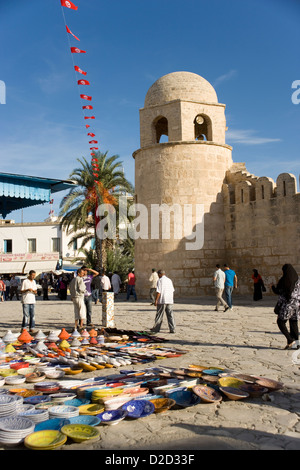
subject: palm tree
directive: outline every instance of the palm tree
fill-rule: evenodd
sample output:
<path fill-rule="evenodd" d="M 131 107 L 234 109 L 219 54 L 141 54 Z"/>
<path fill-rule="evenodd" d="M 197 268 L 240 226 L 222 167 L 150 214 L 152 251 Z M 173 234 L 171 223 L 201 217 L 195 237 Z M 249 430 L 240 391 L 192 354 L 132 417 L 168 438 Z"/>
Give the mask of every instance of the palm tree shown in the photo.
<path fill-rule="evenodd" d="M 94 239 L 97 263 L 97 269 L 103 269 L 103 240 L 98 237 L 96 231 L 97 219 L 96 212 L 98 205 L 105 204 L 112 206 L 117 209 L 119 198 L 124 192 L 132 195 L 134 191 L 133 187 L 129 181 L 125 178 L 122 165 L 117 155 L 108 157 L 108 152 L 95 152 L 94 160 L 93 164 L 89 163 L 85 158 L 77 159 L 81 166 L 73 170 L 69 177 L 78 184 L 69 191 L 67 196 L 62 200 L 60 206 L 61 228 L 65 228 L 68 234 L 74 234 L 69 244 L 70 245 L 76 240 L 82 239 L 81 247 L 83 248 L 90 240 Z M 97 169 L 97 175 L 95 172 L 95 164 Z M 109 241 L 105 240 L 107 246 Z"/>

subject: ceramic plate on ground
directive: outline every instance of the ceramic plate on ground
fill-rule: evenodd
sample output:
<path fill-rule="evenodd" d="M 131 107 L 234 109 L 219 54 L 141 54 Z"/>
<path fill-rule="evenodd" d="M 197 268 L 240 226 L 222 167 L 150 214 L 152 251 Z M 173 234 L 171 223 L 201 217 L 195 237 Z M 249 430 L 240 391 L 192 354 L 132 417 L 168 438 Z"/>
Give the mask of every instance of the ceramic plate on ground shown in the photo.
<path fill-rule="evenodd" d="M 105 411 L 98 415 L 100 420 L 102 424 L 113 425 L 117 424 L 118 423 L 125 418 L 128 414 L 129 413 L 125 410 L 119 409 L 114 409 L 116 410 Z"/>
<path fill-rule="evenodd" d="M 82 442 L 84 441 L 97 439 L 101 436 L 99 430 L 92 426 L 80 424 L 69 424 L 67 425 L 66 425 L 61 428 L 61 432 L 72 439 L 73 441 L 78 442 Z"/>
<path fill-rule="evenodd" d="M 56 430 L 44 430 L 40 431 L 34 432 L 25 438 L 24 443 L 26 447 L 32 450 L 49 450 L 56 449 L 64 444 L 67 440 L 67 436 Z"/>
<path fill-rule="evenodd" d="M 196 395 L 192 392 L 188 390 L 185 390 L 181 391 L 175 391 L 172 393 L 168 393 L 168 398 L 175 400 L 177 406 L 181 407 L 182 408 L 193 406 L 199 404 L 201 401 L 200 397 Z"/>
<path fill-rule="evenodd" d="M 239 389 L 245 391 L 250 394 L 249 395 L 250 397 L 255 398 L 262 396 L 263 394 L 268 392 L 268 388 L 262 386 L 258 384 L 250 384 L 249 383 L 242 385 Z"/>
<path fill-rule="evenodd" d="M 192 389 L 194 393 L 200 397 L 202 402 L 209 403 L 216 403 L 222 401 L 222 397 L 220 393 L 214 389 L 208 386 L 202 385 L 195 385 Z"/>
<path fill-rule="evenodd" d="M 153 413 L 155 409 L 155 408 L 154 404 L 150 401 L 146 400 L 139 399 L 141 400 L 133 400 L 128 402 L 122 406 L 122 410 L 124 410 L 128 412 L 128 417 L 137 419 L 138 418 L 142 418 L 147 416 Z"/>
<path fill-rule="evenodd" d="M 173 407 L 176 403 L 175 400 L 169 398 L 165 398 L 161 397 L 163 398 L 154 398 L 150 400 L 154 405 L 155 407 L 155 413 L 159 413 L 164 412 L 168 410 Z"/>
<path fill-rule="evenodd" d="M 84 415 L 80 415 L 78 416 L 69 418 L 68 420 L 70 424 L 81 424 L 93 426 L 97 426 L 101 421 L 99 417 L 98 416 Z"/>
<path fill-rule="evenodd" d="M 102 412 L 104 411 L 104 406 L 99 404 L 94 404 L 96 403 L 92 404 L 82 405 L 78 407 L 79 413 L 79 414 L 84 415 L 97 415 Z"/>
<path fill-rule="evenodd" d="M 220 391 L 224 393 L 229 399 L 233 400 L 237 400 L 247 398 L 249 397 L 249 393 L 246 392 L 240 389 L 232 387 L 220 387 Z"/>
<path fill-rule="evenodd" d="M 220 387 L 225 387 L 238 388 L 243 385 L 245 384 L 245 382 L 241 380 L 234 377 L 229 376 L 227 377 L 223 377 L 218 380 L 218 385 L 219 383 Z"/>
<path fill-rule="evenodd" d="M 70 424 L 70 420 L 66 418 L 54 418 L 52 419 L 48 419 L 42 422 L 36 424 L 34 431 L 37 432 L 37 431 L 48 430 L 60 430 L 62 426 L 67 425 L 65 424 Z"/>
<path fill-rule="evenodd" d="M 283 383 L 276 381 L 275 380 L 263 377 L 257 377 L 256 383 L 264 387 L 268 388 L 269 391 L 274 391 L 282 389 L 284 385 Z"/>

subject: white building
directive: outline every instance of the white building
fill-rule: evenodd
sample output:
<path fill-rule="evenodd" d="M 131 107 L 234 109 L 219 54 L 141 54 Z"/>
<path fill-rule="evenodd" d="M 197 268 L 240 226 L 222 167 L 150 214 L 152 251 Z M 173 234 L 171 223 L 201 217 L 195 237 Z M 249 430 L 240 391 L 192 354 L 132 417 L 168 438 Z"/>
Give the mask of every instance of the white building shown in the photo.
<path fill-rule="evenodd" d="M 68 245 L 73 235 L 68 235 L 65 230 L 61 230 L 58 217 L 50 217 L 43 222 L 37 223 L 15 223 L 14 220 L 0 220 L 0 274 L 16 273 L 14 274 L 27 273 L 32 269 L 38 273 L 56 270 L 58 262 L 62 263 L 62 267 L 70 268 L 71 266 L 76 267 L 76 264 L 71 264 L 75 257 L 83 257 L 78 250 L 80 247 L 75 243 L 70 248 Z M 94 248 L 94 239 L 85 246 L 85 249 Z"/>

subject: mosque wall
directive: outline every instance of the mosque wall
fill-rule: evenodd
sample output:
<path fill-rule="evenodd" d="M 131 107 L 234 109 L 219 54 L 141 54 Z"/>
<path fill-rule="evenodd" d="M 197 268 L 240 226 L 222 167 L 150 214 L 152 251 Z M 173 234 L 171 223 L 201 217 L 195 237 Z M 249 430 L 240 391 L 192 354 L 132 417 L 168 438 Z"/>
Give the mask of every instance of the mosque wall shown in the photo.
<path fill-rule="evenodd" d="M 226 256 L 227 262 L 237 273 L 239 280 L 239 294 L 245 294 L 253 291 L 251 276 L 253 269 L 257 269 L 263 277 L 266 284 L 267 292 L 271 293 L 270 285 L 278 280 L 282 273 L 281 268 L 285 263 L 291 263 L 300 274 L 300 195 L 297 191 L 297 183 L 294 175 L 287 173 L 280 174 L 275 183 L 271 178 L 263 177 L 257 177 L 244 170 L 228 171 L 226 175 L 226 182 L 223 187 L 226 242 Z"/>

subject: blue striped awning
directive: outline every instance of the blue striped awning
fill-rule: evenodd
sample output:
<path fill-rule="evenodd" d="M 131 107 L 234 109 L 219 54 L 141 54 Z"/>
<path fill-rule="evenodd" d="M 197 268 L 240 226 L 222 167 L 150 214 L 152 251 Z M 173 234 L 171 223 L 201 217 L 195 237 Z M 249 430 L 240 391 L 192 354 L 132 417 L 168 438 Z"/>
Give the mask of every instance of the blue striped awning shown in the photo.
<path fill-rule="evenodd" d="M 43 203 L 50 202 L 53 193 L 69 189 L 77 184 L 70 180 L 60 180 L 54 179 L 20 175 L 0 173 L 0 212 L 4 218 L 12 211 Z"/>

